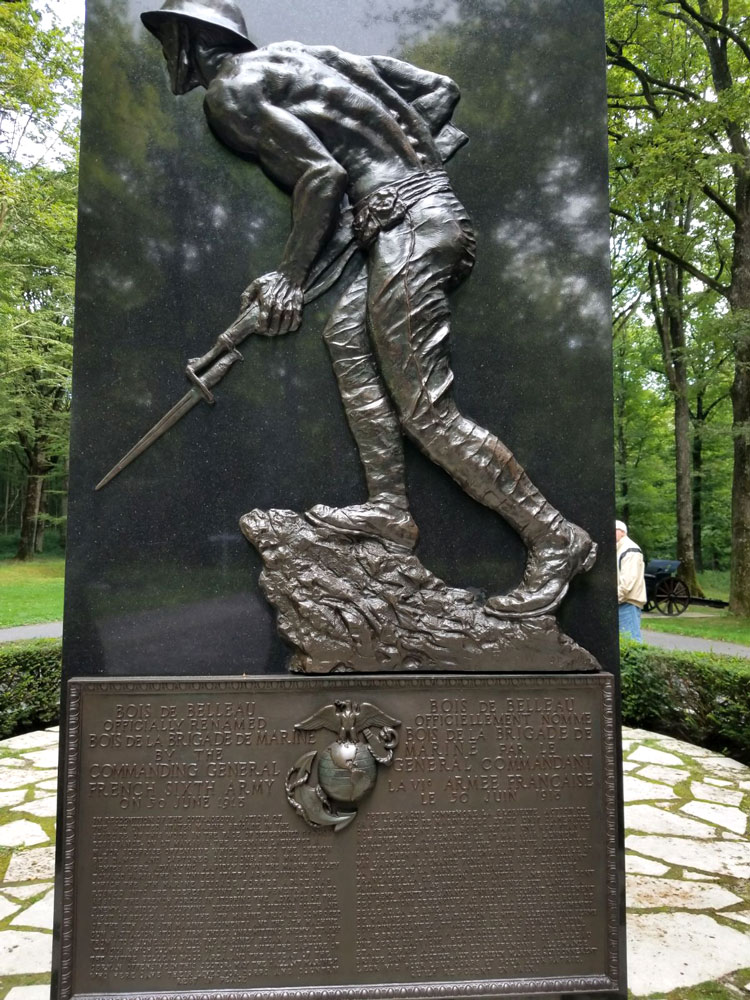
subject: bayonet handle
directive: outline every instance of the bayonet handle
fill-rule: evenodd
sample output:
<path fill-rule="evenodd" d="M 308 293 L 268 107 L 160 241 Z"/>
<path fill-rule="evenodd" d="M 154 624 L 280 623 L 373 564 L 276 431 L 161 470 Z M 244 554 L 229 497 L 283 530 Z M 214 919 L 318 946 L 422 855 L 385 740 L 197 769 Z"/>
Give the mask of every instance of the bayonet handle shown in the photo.
<path fill-rule="evenodd" d="M 200 379 L 208 389 L 217 384 L 227 373 L 235 362 L 244 360 L 242 355 L 237 349 L 233 349 L 215 363 Z"/>

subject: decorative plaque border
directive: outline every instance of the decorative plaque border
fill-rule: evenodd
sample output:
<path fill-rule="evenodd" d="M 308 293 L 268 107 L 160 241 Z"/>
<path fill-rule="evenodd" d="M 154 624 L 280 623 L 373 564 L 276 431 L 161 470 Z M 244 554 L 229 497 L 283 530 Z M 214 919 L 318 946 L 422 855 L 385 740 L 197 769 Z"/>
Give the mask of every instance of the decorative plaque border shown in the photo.
<path fill-rule="evenodd" d="M 202 678 L 73 678 L 68 681 L 68 715 L 66 733 L 62 852 L 62 907 L 59 1000 L 231 1000 L 430 1000 L 440 998 L 496 997 L 617 991 L 620 986 L 617 838 L 618 822 L 614 698 L 614 675 L 604 672 L 595 674 L 387 675 L 356 675 L 316 677 L 261 676 Z M 522 687 L 557 688 L 562 680 L 567 687 L 598 687 L 600 691 L 606 849 L 607 906 L 607 951 L 606 974 L 576 977 L 350 985 L 161 992 L 85 993 L 73 994 L 75 923 L 75 852 L 77 836 L 78 771 L 81 745 L 81 702 L 86 693 L 106 690 L 114 694 L 217 692 L 274 693 L 318 688 L 327 695 L 339 689 L 384 689 Z"/>

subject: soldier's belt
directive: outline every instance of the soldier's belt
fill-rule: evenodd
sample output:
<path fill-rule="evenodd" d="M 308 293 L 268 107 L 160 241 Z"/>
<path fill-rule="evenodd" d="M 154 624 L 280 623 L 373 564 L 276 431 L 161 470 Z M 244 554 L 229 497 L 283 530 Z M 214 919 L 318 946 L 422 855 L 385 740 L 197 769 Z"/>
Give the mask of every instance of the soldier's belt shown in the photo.
<path fill-rule="evenodd" d="M 410 208 L 429 195 L 452 192 L 450 181 L 442 169 L 411 174 L 400 181 L 391 183 L 376 190 L 355 205 L 352 227 L 357 243 L 364 248 L 370 246 L 381 232 L 391 229 L 403 220 Z"/>

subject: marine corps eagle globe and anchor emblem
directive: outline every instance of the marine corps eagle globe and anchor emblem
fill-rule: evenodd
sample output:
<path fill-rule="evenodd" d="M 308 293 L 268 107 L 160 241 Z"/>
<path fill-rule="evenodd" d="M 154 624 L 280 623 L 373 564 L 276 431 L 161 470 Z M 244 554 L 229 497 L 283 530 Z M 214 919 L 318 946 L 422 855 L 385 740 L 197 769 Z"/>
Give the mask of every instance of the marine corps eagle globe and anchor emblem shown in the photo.
<path fill-rule="evenodd" d="M 356 703 L 350 700 L 337 700 L 294 726 L 299 730 L 327 729 L 337 734 L 337 739 L 321 751 L 308 752 L 298 759 L 288 772 L 285 783 L 287 798 L 293 809 L 311 826 L 317 828 L 332 826 L 337 833 L 349 825 L 357 814 L 357 808 L 345 808 L 359 801 L 372 790 L 376 782 L 378 764 L 390 765 L 399 739 L 395 728 L 402 724 L 371 703 Z"/>

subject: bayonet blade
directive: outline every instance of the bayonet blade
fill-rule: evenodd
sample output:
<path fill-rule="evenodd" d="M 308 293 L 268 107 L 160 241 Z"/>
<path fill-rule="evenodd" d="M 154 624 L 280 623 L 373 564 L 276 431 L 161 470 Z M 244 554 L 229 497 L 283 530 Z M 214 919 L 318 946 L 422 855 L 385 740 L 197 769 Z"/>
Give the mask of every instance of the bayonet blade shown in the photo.
<path fill-rule="evenodd" d="M 174 425 L 201 400 L 214 401 L 210 389 L 225 376 L 236 361 L 243 360 L 236 346 L 257 330 L 258 306 L 253 302 L 217 340 L 207 354 L 190 362 L 186 374 L 195 384 L 111 470 L 96 486 L 95 491 L 105 486 Z M 351 210 L 342 215 L 342 225 L 314 270 L 304 294 L 304 302 L 307 303 L 324 294 L 335 283 L 358 248 L 350 230 Z"/>
<path fill-rule="evenodd" d="M 205 398 L 197 387 L 193 387 L 136 443 L 96 486 L 94 490 L 99 490 L 106 485 L 148 448 L 155 441 L 165 433 L 199 402 Z"/>

